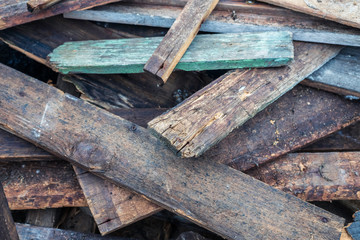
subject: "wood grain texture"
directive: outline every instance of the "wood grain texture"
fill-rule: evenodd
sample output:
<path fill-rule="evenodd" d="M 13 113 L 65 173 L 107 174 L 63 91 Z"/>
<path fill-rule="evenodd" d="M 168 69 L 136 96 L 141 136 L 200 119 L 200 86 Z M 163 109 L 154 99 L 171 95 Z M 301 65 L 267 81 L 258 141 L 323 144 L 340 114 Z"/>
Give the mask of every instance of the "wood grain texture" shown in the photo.
<path fill-rule="evenodd" d="M 29 12 L 35 13 L 44 9 L 46 9 L 63 0 L 28 0 L 27 4 L 27 8 Z"/>
<path fill-rule="evenodd" d="M 188 48 L 198 32 L 202 23 L 203 23 L 215 7 L 219 0 L 189 0 L 180 14 L 177 18 L 152 55 L 146 63 L 143 69 L 147 72 L 151 73 L 162 79 L 163 82 L 165 83 L 180 60 Z"/>
<path fill-rule="evenodd" d="M 214 10 L 207 19 L 201 26 L 200 31 L 208 32 L 229 33 L 257 32 L 270 31 L 288 31 L 293 33 L 293 39 L 298 41 L 313 42 L 354 46 L 360 46 L 360 30 L 330 21 L 285 9 L 275 7 L 273 8 L 269 7 L 260 9 L 253 5 L 247 4 L 248 10 L 241 9 L 237 11 L 235 7 L 223 10 Z M 121 3 L 116 3 L 108 6 L 103 6 L 83 11 L 75 11 L 65 14 L 64 17 L 69 18 L 98 21 L 140 25 L 170 28 L 183 8 L 170 6 Z"/>
<path fill-rule="evenodd" d="M 1 99 L 7 99 L 6 103 L 0 102 L 0 119 L 1 127 L 16 134 L 29 141 L 37 143 L 47 150 L 64 158 L 91 172 L 148 197 L 153 201 L 178 214 L 225 237 L 233 239 L 268 237 L 273 238 L 277 237 L 298 239 L 309 238 L 333 239 L 339 237 L 344 220 L 319 208 L 284 193 L 229 167 L 214 162 L 191 159 L 181 161 L 165 146 L 145 129 L 47 85 L 5 66 L 1 66 L 0 89 L 7 89 L 0 92 Z M 28 104 L 25 112 L 24 103 Z M 19 90 L 16 86 L 22 86 Z"/>
<path fill-rule="evenodd" d="M 0 233 L 1 239 L 6 240 L 17 240 L 19 239 L 14 222 L 12 217 L 4 191 L 1 182 L 0 184 Z"/>
<path fill-rule="evenodd" d="M 256 168 L 247 172 L 250 175 L 264 182 L 285 192 L 290 193 L 302 199 L 310 201 L 325 201 L 340 200 L 347 198 L 354 200 L 360 200 L 360 152 L 331 152 L 329 153 L 299 153 L 289 154 L 274 161 L 261 166 L 261 168 Z"/>
<path fill-rule="evenodd" d="M 39 161 L 33 162 L 29 161 L 25 162 L 10 162 L 6 164 L 2 163 L 0 168 L 1 178 L 4 186 L 4 190 L 9 203 L 10 209 L 14 210 L 31 209 L 59 208 L 62 207 L 82 207 L 87 206 L 86 200 L 80 186 L 77 181 L 76 176 L 70 165 L 60 161 L 52 161 Z"/>
<path fill-rule="evenodd" d="M 49 17 L 68 12 L 76 10 L 85 9 L 106 4 L 109 3 L 118 1 L 120 0 L 80 0 L 76 1 L 70 0 L 64 0 L 61 2 L 40 12 L 34 13 L 29 12 L 27 8 L 27 0 L 5 0 L 0 3 L 0 30 L 8 28 L 21 24 Z"/>
<path fill-rule="evenodd" d="M 339 54 L 327 63 L 320 69 L 315 72 L 309 76 L 307 81 L 302 82 L 303 84 L 343 95 L 347 95 L 354 96 L 360 98 L 360 70 L 358 66 L 360 65 L 360 48 L 351 47 L 347 47 L 342 50 Z"/>
<path fill-rule="evenodd" d="M 59 240 L 75 240 L 79 239 L 96 240 L 131 240 L 131 239 L 113 236 L 114 237 L 107 237 L 109 236 L 104 237 L 97 234 L 82 233 L 78 232 L 54 228 L 38 227 L 26 224 L 17 223 L 16 228 L 19 234 L 20 240 L 29 240 L 27 239 L 36 240 L 42 240 L 46 239 Z"/>
<path fill-rule="evenodd" d="M 211 147 L 223 139 L 232 131 L 246 122 L 293 87 L 311 73 L 319 68 L 338 53 L 341 48 L 335 46 L 296 42 L 295 45 L 295 55 L 294 59 L 288 66 L 271 69 L 251 69 L 231 71 L 222 76 L 181 103 L 174 108 L 149 122 L 148 128 L 162 139 L 178 154 L 182 157 L 198 157 Z"/>
<path fill-rule="evenodd" d="M 208 34 L 198 35 L 194 40 L 184 55 L 176 66 L 176 69 L 187 71 L 195 71 L 225 69 L 280 66 L 287 64 L 293 57 L 292 33 L 287 32 L 268 32 L 264 33 L 221 34 Z M 64 74 L 73 73 L 104 74 L 129 73 L 141 73 L 145 64 L 157 47 L 161 41 L 162 37 L 153 37 L 149 38 L 136 38 L 112 40 L 87 41 L 67 42 L 55 49 L 48 57 L 53 70 L 58 71 Z"/>
<path fill-rule="evenodd" d="M 357 1 L 346 0 L 344 1 L 320 0 L 322 1 L 312 0 L 260 0 L 260 1 L 276 5 L 315 16 L 320 17 L 341 23 L 347 25 L 358 28 L 360 28 L 360 7 Z"/>

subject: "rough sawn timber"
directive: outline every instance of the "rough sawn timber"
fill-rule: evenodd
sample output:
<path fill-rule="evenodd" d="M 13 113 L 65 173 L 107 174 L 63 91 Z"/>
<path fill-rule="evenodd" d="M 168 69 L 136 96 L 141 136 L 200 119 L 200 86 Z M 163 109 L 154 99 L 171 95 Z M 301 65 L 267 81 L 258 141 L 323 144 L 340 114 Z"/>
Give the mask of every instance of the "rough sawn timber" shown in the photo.
<path fill-rule="evenodd" d="M 198 157 L 211 147 L 223 139 L 232 131 L 246 122 L 282 95 L 288 91 L 310 74 L 318 69 L 341 50 L 339 46 L 321 45 L 317 44 L 296 42 L 294 45 L 295 49 L 294 59 L 288 66 L 268 69 L 248 69 L 231 71 L 217 79 L 191 96 L 171 110 L 154 119 L 148 123 L 148 127 L 156 135 L 162 139 L 178 154 L 183 157 Z"/>
<path fill-rule="evenodd" d="M 189 0 L 182 11 L 160 43 L 150 58 L 146 63 L 144 67 L 144 71 L 152 73 L 161 79 L 165 83 L 195 37 L 199 30 L 201 25 L 206 19 L 215 7 L 219 0 Z"/>
<path fill-rule="evenodd" d="M 358 1 L 348 0 L 341 1 L 325 0 L 269 0 L 260 0 L 260 1 L 291 9 L 297 11 L 319 17 L 327 19 L 341 23 L 353 27 L 360 28 L 360 6 Z"/>
<path fill-rule="evenodd" d="M 48 85 L 1 64 L 0 79 L 0 99 L 7 100 L 0 102 L 0 121 L 1 127 L 51 152 L 68 160 L 84 169 L 144 195 L 156 203 L 210 230 L 230 239 L 259 238 L 263 237 L 276 238 L 306 239 L 312 237 L 322 239 L 338 238 L 345 220 L 290 195 L 284 193 L 227 166 L 209 161 L 200 161 L 192 159 L 181 161 L 160 141 L 145 129 L 72 96 L 64 93 Z"/>
<path fill-rule="evenodd" d="M 293 53 L 292 34 L 288 32 L 265 32 L 262 33 L 220 34 L 208 34 L 198 35 L 194 40 L 184 55 L 176 66 L 176 69 L 187 71 L 196 71 L 241 68 L 266 67 L 283 66 L 293 59 Z M 48 57 L 51 65 L 54 70 L 64 74 L 73 73 L 104 74 L 131 73 L 141 73 L 146 62 L 151 56 L 161 41 L 162 37 L 152 37 L 148 38 L 135 38 L 111 40 L 85 41 L 67 42 L 55 49 Z"/>

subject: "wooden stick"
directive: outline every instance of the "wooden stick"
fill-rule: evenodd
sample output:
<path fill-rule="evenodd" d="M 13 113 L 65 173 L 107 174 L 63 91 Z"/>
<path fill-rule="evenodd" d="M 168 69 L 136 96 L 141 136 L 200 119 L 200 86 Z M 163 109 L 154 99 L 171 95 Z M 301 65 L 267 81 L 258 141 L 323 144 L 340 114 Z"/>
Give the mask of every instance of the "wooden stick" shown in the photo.
<path fill-rule="evenodd" d="M 260 1 L 276 5 L 287 8 L 304 13 L 338 22 L 347 25 L 354 27 L 360 28 L 360 7 L 357 2 L 349 1 L 340 2 L 336 1 L 326 0 L 319 1 L 315 0 L 260 0 Z"/>
<path fill-rule="evenodd" d="M 307 76 L 320 67 L 337 54 L 341 48 L 334 46 L 305 43 L 296 42 L 295 47 L 295 59 L 286 67 L 271 69 L 262 69 L 240 70 L 231 71 L 219 78 L 184 101 L 175 108 L 156 118 L 149 122 L 148 126 L 155 134 L 159 136 L 178 154 L 182 157 L 197 157 L 227 136 L 231 131 L 240 126 L 293 87 Z"/>
<path fill-rule="evenodd" d="M 14 222 L 9 208 L 7 200 L 5 196 L 2 184 L 0 182 L 0 233 L 1 239 L 6 240 L 19 240 L 19 236 L 18 236 Z"/>
<path fill-rule="evenodd" d="M 37 13 L 32 13 L 28 11 L 27 6 L 27 0 L 9 0 L 0 2 L 0 30 L 8 28 L 21 24 L 49 17 L 68 12 L 76 10 L 87 9 L 93 7 L 102 5 L 113 2 L 120 1 L 118 0 L 88 0 L 68 1 L 64 1 Z"/>
<path fill-rule="evenodd" d="M 206 34 L 197 36 L 187 51 L 176 66 L 176 69 L 187 71 L 215 70 L 220 69 L 264 67 L 283 66 L 293 59 L 293 55 L 292 34 L 288 32 L 267 32 L 265 33 L 220 34 Z M 53 70 L 58 71 L 64 74 L 73 73 L 105 74 L 128 73 L 138 73 L 143 72 L 144 65 L 161 41 L 162 37 L 154 37 L 152 38 L 145 38 L 72 42 L 67 42 L 54 50 L 48 57 Z M 212 46 L 210 50 L 208 46 Z"/>
<path fill-rule="evenodd" d="M 144 66 L 144 70 L 158 76 L 165 83 L 176 66 L 195 37 L 199 30 L 201 25 L 209 15 L 215 7 L 219 0 L 189 0 L 182 11 L 153 54 Z"/>
<path fill-rule="evenodd" d="M 36 13 L 40 11 L 48 8 L 63 0 L 29 0 L 27 3 L 27 7 L 28 11 L 33 12 L 31 13 Z"/>
<path fill-rule="evenodd" d="M 265 184 L 226 166 L 212 162 L 190 159 L 183 161 L 175 157 L 171 151 L 145 129 L 72 96 L 66 94 L 48 85 L 2 65 L 1 69 L 0 88 L 7 91 L 0 91 L 0 98 L 9 100 L 0 104 L 0 119 L 1 127 L 16 134 L 29 141 L 35 142 L 45 149 L 66 159 L 87 170 L 148 197 L 153 201 L 178 214 L 225 237 L 234 239 L 260 237 L 275 238 L 280 235 L 286 238 L 304 239 L 311 237 L 325 239 L 339 238 L 344 220 L 319 208 L 270 187 Z M 17 86 L 24 86 L 20 90 Z"/>
<path fill-rule="evenodd" d="M 247 4 L 248 10 L 236 10 L 236 8 L 231 7 L 225 10 L 217 10 L 213 11 L 205 22 L 201 25 L 200 30 L 206 32 L 229 33 L 257 32 L 268 31 L 289 31 L 293 33 L 293 39 L 299 41 L 324 43 L 333 44 L 355 46 L 360 46 L 360 30 L 349 27 L 330 21 L 284 9 L 274 7 L 275 9 L 268 7 L 260 10 L 258 7 Z M 181 8 L 155 5 L 134 5 L 126 3 L 120 3 L 83 11 L 75 11 L 64 14 L 64 17 L 69 18 L 98 21 L 140 25 L 159 27 L 170 28 L 181 11 Z"/>

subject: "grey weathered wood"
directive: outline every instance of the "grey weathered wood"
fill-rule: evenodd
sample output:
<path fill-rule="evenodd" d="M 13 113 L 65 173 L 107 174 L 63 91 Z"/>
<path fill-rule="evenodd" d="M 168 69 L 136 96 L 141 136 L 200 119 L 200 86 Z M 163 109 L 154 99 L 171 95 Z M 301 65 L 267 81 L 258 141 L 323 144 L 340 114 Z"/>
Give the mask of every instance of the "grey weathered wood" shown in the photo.
<path fill-rule="evenodd" d="M 200 30 L 207 32 L 232 33 L 252 32 L 273 31 L 289 31 L 293 33 L 293 39 L 299 41 L 314 42 L 343 45 L 356 46 L 360 46 L 360 30 L 349 27 L 329 21 L 307 15 L 294 12 L 290 10 L 278 12 L 264 10 L 260 11 L 256 8 L 252 11 L 236 11 L 234 16 L 233 12 L 228 10 L 219 10 L 213 11 L 205 22 L 201 26 Z M 181 12 L 181 8 L 177 7 L 140 5 L 135 5 L 119 3 L 83 11 L 75 11 L 64 14 L 64 17 L 69 18 L 107 22 L 141 25 L 169 28 Z"/>
<path fill-rule="evenodd" d="M 197 157 L 224 138 L 232 131 L 246 122 L 293 87 L 311 73 L 319 68 L 338 53 L 341 48 L 335 46 L 295 42 L 295 59 L 287 66 L 278 68 L 266 69 L 257 69 L 237 70 L 229 72 L 211 83 L 191 96 L 171 110 L 154 119 L 148 123 L 148 128 L 165 141 L 177 153 L 183 157 Z"/>
<path fill-rule="evenodd" d="M 293 57 L 292 33 L 286 32 L 267 32 L 265 33 L 218 34 L 210 34 L 198 35 L 194 40 L 178 64 L 176 65 L 176 69 L 188 71 L 195 71 L 225 69 L 279 66 L 284 65 L 290 61 Z M 138 73 L 143 72 L 143 68 L 145 64 L 160 43 L 163 37 L 153 37 L 151 38 L 143 38 L 93 41 L 67 42 L 55 49 L 48 57 L 53 69 L 64 74 L 75 73 L 112 74 L 121 73 Z"/>
<path fill-rule="evenodd" d="M 303 84 L 310 86 L 315 87 L 332 92 L 340 94 L 345 95 L 360 97 L 360 48 L 351 47 L 347 47 L 342 50 L 339 54 L 327 63 L 321 68 L 309 76 L 307 81 L 304 81 Z"/>
<path fill-rule="evenodd" d="M 46 227 L 54 227 L 57 216 L 57 209 L 53 208 L 50 208 L 46 209 L 36 209 L 28 210 L 26 214 L 26 218 L 25 223 L 37 226 Z"/>
<path fill-rule="evenodd" d="M 195 37 L 199 30 L 201 25 L 206 19 L 215 7 L 219 0 L 189 0 L 169 30 L 144 66 L 144 71 L 154 74 L 158 77 L 165 83 L 180 60 Z"/>
<path fill-rule="evenodd" d="M 16 134 L 29 141 L 36 143 L 43 148 L 74 163 L 89 171 L 142 194 L 169 210 L 178 214 L 225 237 L 232 239 L 261 238 L 274 238 L 307 239 L 312 237 L 322 239 L 333 239 L 339 237 L 344 220 L 319 208 L 272 188 L 265 184 L 227 166 L 206 160 L 200 161 L 193 159 L 181 161 L 160 141 L 145 129 L 72 96 L 66 94 L 52 87 L 0 64 L 0 98 L 7 101 L 0 101 L 0 127 Z"/>

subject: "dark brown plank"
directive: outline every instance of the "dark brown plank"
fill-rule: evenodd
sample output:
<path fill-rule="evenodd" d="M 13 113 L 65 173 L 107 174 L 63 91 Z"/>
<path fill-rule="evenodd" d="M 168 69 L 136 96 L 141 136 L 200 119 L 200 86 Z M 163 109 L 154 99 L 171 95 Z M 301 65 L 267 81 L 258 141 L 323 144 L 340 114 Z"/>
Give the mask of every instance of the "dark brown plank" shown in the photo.
<path fill-rule="evenodd" d="M 217 79 L 185 100 L 174 108 L 149 122 L 148 127 L 153 133 L 162 139 L 178 154 L 182 157 L 198 157 L 210 148 L 223 139 L 236 128 L 239 127 L 288 91 L 307 76 L 319 68 L 338 53 L 342 49 L 335 46 L 296 42 L 294 45 L 295 48 L 294 59 L 288 66 L 269 69 L 255 69 L 237 70 L 231 71 Z"/>
<path fill-rule="evenodd" d="M 153 54 L 144 66 L 144 70 L 153 74 L 160 78 L 165 83 L 195 37 L 199 30 L 201 25 L 206 19 L 215 7 L 219 0 L 189 0 L 182 11 L 173 24 Z"/>
<path fill-rule="evenodd" d="M 0 98 L 8 101 L 0 103 L 0 119 L 1 127 L 16 134 L 29 141 L 38 143 L 45 149 L 65 158 L 87 170 L 148 197 L 153 201 L 178 214 L 225 237 L 233 239 L 266 237 L 271 238 L 278 237 L 298 239 L 310 238 L 333 239 L 339 237 L 344 220 L 321 209 L 282 192 L 229 167 L 211 161 L 190 159 L 181 161 L 165 146 L 145 129 L 47 85 L 5 66 L 1 66 L 0 89 L 7 89 L 0 92 Z M 23 86 L 20 90 L 17 86 Z"/>
<path fill-rule="evenodd" d="M 249 171 L 246 173 L 272 186 L 285 192 L 291 193 L 299 198 L 310 201 L 327 201 L 347 199 L 351 200 L 360 200 L 360 166 L 360 152 L 333 152 L 329 153 L 299 153 L 289 154 L 274 161 Z"/>
<path fill-rule="evenodd" d="M 29 12 L 35 13 L 42 10 L 46 9 L 59 2 L 64 0 L 28 0 L 27 4 L 27 8 Z"/>
<path fill-rule="evenodd" d="M 9 203 L 10 209 L 14 210 L 31 209 L 60 208 L 61 207 L 80 207 L 87 206 L 87 203 L 80 186 L 70 164 L 66 164 L 62 161 L 41 161 L 34 162 L 29 161 L 25 162 L 13 162 L 5 164 L 1 164 L 0 173 L 3 180 L 4 190 Z M 52 155 L 48 154 L 52 159 Z M 29 157 L 31 160 L 31 155 Z"/>
<path fill-rule="evenodd" d="M 45 18 L 76 10 L 85 9 L 106 4 L 109 3 L 118 1 L 120 0 L 79 0 L 75 1 L 69 0 L 65 0 L 45 10 L 33 13 L 29 12 L 27 8 L 27 0 L 5 0 L 0 3 L 0 30 L 8 28 L 21 24 Z"/>
<path fill-rule="evenodd" d="M 9 208 L 7 200 L 5 196 L 2 184 L 0 182 L 0 233 L 1 239 L 6 240 L 17 240 L 19 239 L 13 219 Z"/>

